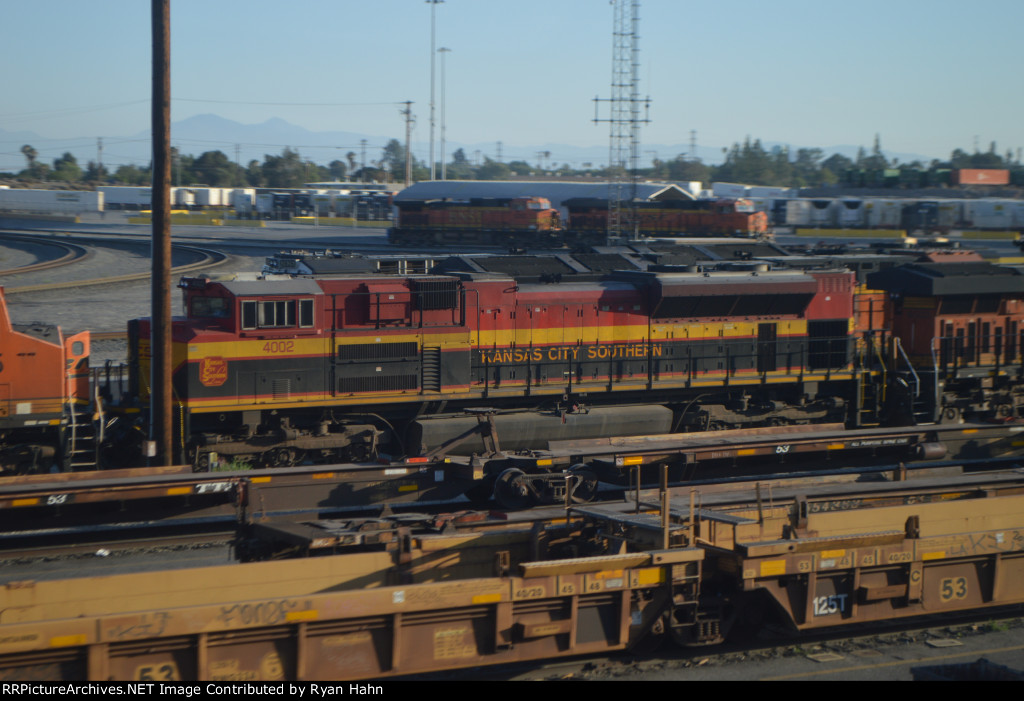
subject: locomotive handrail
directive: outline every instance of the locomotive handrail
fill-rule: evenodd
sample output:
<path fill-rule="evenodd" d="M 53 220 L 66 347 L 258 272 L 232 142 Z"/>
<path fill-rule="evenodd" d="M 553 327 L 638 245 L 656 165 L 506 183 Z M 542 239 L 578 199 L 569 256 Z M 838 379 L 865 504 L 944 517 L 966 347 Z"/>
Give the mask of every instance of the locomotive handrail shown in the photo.
<path fill-rule="evenodd" d="M 914 397 L 917 398 L 920 396 L 920 379 L 910 360 L 902 346 L 899 338 L 894 338 L 895 346 L 897 350 L 902 357 L 914 379 Z"/>

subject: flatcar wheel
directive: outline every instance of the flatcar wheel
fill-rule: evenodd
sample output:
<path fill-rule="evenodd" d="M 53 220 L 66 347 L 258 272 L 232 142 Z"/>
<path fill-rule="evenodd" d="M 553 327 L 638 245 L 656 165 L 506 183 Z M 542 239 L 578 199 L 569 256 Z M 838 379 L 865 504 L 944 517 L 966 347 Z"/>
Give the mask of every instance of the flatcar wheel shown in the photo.
<path fill-rule="evenodd" d="M 529 505 L 531 501 L 531 496 L 526 474 L 521 470 L 514 468 L 510 468 L 499 474 L 494 487 L 494 499 L 505 509 L 520 509 Z"/>
<path fill-rule="evenodd" d="M 592 501 L 596 495 L 598 486 L 598 480 L 594 473 L 581 464 L 570 468 L 568 475 L 570 479 L 571 497 L 573 503 L 586 503 Z"/>

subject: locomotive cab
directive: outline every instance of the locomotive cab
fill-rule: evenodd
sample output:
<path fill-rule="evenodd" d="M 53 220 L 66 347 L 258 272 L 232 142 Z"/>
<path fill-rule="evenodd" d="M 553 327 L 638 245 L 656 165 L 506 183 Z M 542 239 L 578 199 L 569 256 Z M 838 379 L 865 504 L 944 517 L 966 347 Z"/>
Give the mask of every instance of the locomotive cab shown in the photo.
<path fill-rule="evenodd" d="M 60 327 L 46 324 L 13 324 L 8 314 L 6 300 L 0 287 L 0 473 L 17 474 L 66 470 L 72 467 L 72 458 L 76 450 L 75 435 L 68 428 L 80 425 L 91 427 L 91 417 L 78 409 L 89 400 L 89 332 L 83 332 L 64 339 Z"/>
<path fill-rule="evenodd" d="M 893 361 L 920 405 L 914 416 L 920 420 L 962 421 L 965 417 L 1001 421 L 1018 419 L 1024 416 L 1024 388 L 1020 383 L 1024 369 L 1024 277 L 1018 268 L 976 261 L 935 263 L 915 263 L 879 272 L 868 277 L 868 284 L 889 294 L 887 327 L 891 328 L 898 344 L 892 352 Z"/>

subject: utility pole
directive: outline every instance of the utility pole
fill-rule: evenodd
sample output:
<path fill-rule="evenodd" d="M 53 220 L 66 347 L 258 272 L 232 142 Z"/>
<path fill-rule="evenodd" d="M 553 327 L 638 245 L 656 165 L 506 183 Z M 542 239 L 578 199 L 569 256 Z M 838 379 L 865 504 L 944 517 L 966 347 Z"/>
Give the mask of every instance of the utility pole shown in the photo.
<path fill-rule="evenodd" d="M 411 110 L 412 101 L 402 102 L 407 108 L 401 112 L 406 118 L 405 164 L 405 176 L 404 185 L 406 188 L 410 186 L 412 177 L 411 142 L 411 132 L 414 120 Z"/>
<path fill-rule="evenodd" d="M 103 142 L 102 137 L 97 137 L 97 176 L 102 180 L 103 167 L 102 162 Z"/>
<path fill-rule="evenodd" d="M 437 4 L 444 2 L 444 0 L 425 0 L 431 7 L 431 45 L 430 50 L 431 54 L 430 79 L 430 180 L 435 180 L 435 163 L 434 144 L 435 122 L 435 58 L 436 54 L 435 45 L 435 12 Z"/>
<path fill-rule="evenodd" d="M 441 136 L 440 141 L 441 145 L 440 152 L 442 166 L 441 181 L 446 180 L 446 120 L 445 113 L 446 109 L 445 86 L 445 67 L 446 63 L 445 58 L 445 54 L 451 52 L 450 48 L 442 47 L 436 51 L 441 54 Z"/>
<path fill-rule="evenodd" d="M 503 144 L 501 140 L 496 143 L 496 161 L 500 163 L 502 160 L 502 148 Z"/>
<path fill-rule="evenodd" d="M 640 104 L 649 107 L 649 99 L 639 98 L 639 0 L 612 0 L 614 16 L 613 40 L 612 97 L 607 99 L 595 98 L 595 122 L 608 122 L 610 127 L 609 183 L 608 198 L 609 211 L 607 240 L 609 245 L 639 238 L 636 205 L 638 177 L 640 124 L 650 120 L 639 116 Z M 597 118 L 597 107 L 600 102 L 610 102 L 610 118 L 602 119 Z"/>
<path fill-rule="evenodd" d="M 360 140 L 361 152 L 361 165 L 360 176 L 362 181 L 365 182 L 366 178 L 366 173 L 365 169 L 366 165 L 366 153 L 367 141 L 365 138 Z M 408 137 L 407 139 L 407 150 L 408 148 Z"/>
<path fill-rule="evenodd" d="M 170 0 L 151 0 L 152 30 L 152 98 L 151 121 L 153 160 L 152 214 L 151 335 L 151 440 L 155 442 L 155 450 L 151 453 L 156 465 L 173 465 L 173 420 L 171 386 L 172 349 L 171 344 L 171 302 L 170 147 Z"/>

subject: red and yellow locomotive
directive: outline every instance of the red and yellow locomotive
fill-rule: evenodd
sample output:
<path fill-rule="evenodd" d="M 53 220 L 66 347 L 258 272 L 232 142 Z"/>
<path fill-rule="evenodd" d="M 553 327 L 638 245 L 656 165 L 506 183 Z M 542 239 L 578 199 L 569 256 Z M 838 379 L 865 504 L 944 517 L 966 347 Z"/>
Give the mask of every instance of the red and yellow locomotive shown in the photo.
<path fill-rule="evenodd" d="M 181 456 L 203 468 L 214 458 L 240 457 L 283 466 L 305 459 L 362 459 L 388 443 L 402 442 L 407 453 L 418 454 L 452 438 L 461 430 L 451 415 L 473 407 L 490 407 L 508 413 L 502 448 L 527 447 L 537 439 L 843 420 L 854 374 L 853 274 L 844 270 L 770 271 L 764 266 L 746 271 L 658 273 L 624 272 L 582 282 L 531 283 L 494 273 L 408 276 L 346 276 L 318 279 L 255 280 L 183 278 L 187 316 L 173 326 L 174 383 Z M 149 321 L 132 321 L 134 395 L 146 399 Z"/>

